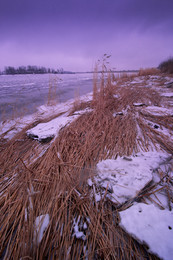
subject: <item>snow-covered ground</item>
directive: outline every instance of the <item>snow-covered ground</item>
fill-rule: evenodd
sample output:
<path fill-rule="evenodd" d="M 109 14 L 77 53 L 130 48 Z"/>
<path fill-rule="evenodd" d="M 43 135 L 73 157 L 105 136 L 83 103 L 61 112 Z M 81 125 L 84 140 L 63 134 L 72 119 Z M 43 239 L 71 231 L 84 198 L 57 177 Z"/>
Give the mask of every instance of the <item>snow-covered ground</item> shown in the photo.
<path fill-rule="evenodd" d="M 87 109 L 80 111 L 76 111 L 73 116 L 69 116 L 68 113 L 66 113 L 46 123 L 41 123 L 36 126 L 35 127 L 30 129 L 27 131 L 27 135 L 33 139 L 37 140 L 41 142 L 45 142 L 46 140 L 50 140 L 54 138 L 55 137 L 57 137 L 59 130 L 68 125 L 79 116 L 84 113 L 91 111 L 92 110 Z"/>
<path fill-rule="evenodd" d="M 167 97 L 171 97 L 172 99 L 173 95 L 173 91 L 172 93 L 167 92 L 169 93 L 162 93 L 162 96 Z"/>
<path fill-rule="evenodd" d="M 127 209 L 120 211 L 120 226 L 127 232 L 141 243 L 147 244 L 150 252 L 155 254 L 162 259 L 167 260 L 173 259 L 173 213 L 171 209 L 173 208 L 173 189 L 171 185 L 168 187 L 166 180 L 173 181 L 173 160 L 171 162 L 172 154 L 159 150 L 150 151 L 143 153 L 138 153 L 128 157 L 119 157 L 116 159 L 109 159 L 101 161 L 97 164 L 97 175 L 88 180 L 88 185 L 91 186 L 94 194 L 95 200 L 97 202 L 106 197 L 115 203 L 127 205 Z M 163 97 L 172 99 L 173 95 L 173 92 L 170 92 L 170 84 L 172 84 L 172 77 L 162 78 L 158 76 L 151 76 L 144 85 L 144 77 L 136 77 L 130 84 L 149 87 L 159 92 L 158 93 Z M 164 106 L 163 103 L 159 106 L 148 106 L 142 103 L 134 103 L 134 107 L 141 107 L 142 114 L 148 114 L 154 116 L 173 116 L 173 107 Z M 141 192 L 148 184 L 155 186 L 154 192 L 150 194 L 149 198 L 145 199 L 146 203 L 137 203 L 136 199 Z M 147 122 L 155 128 L 155 131 L 162 133 L 172 140 L 173 132 L 165 127 L 155 126 L 154 122 Z M 159 84 L 159 79 L 166 82 L 161 87 Z M 162 181 L 161 176 L 166 176 Z M 130 85 L 129 83 L 125 83 L 126 86 Z M 157 174 L 161 171 L 161 175 Z"/>
<path fill-rule="evenodd" d="M 88 185 L 93 188 L 95 200 L 98 202 L 105 196 L 114 202 L 123 205 L 126 201 L 128 209 L 120 211 L 120 226 L 127 232 L 140 242 L 148 245 L 149 251 L 166 260 L 171 260 L 173 255 L 173 211 L 170 211 L 169 205 L 173 209 L 173 202 L 169 204 L 166 191 L 163 189 L 165 184 L 156 185 L 160 183 L 161 177 L 156 173 L 159 168 L 164 171 L 166 167 L 168 168 L 171 155 L 163 152 L 154 151 L 154 152 L 139 153 L 130 157 L 119 157 L 115 160 L 113 159 L 103 160 L 97 164 L 97 175 L 93 178 L 88 180 Z M 149 183 L 156 186 L 156 191 L 157 197 L 154 192 L 150 197 L 157 202 L 153 204 L 150 200 L 145 199 L 148 204 L 136 203 L 138 197 L 143 188 L 147 186 Z M 173 169 L 167 175 L 168 179 L 173 179 Z"/>
<path fill-rule="evenodd" d="M 132 198 L 136 197 L 141 190 L 148 184 L 153 180 L 153 171 L 168 158 L 171 156 L 167 154 L 162 152 L 158 152 L 154 151 L 156 152 L 151 152 L 139 153 L 129 157 L 119 157 L 116 159 L 109 159 L 101 161 L 97 165 L 97 171 L 98 175 L 94 179 L 95 184 L 104 190 L 108 189 L 109 196 L 113 202 L 118 203 L 123 203 Z M 88 184 L 92 185 L 91 179 Z"/>
<path fill-rule="evenodd" d="M 50 140 L 57 136 L 60 129 L 73 121 L 77 116 L 69 116 L 68 118 L 67 114 L 60 116 L 52 120 L 47 123 L 41 123 L 34 127 L 35 128 L 30 129 L 27 131 L 27 135 L 32 138 L 41 142 L 45 141 L 48 139 Z"/>

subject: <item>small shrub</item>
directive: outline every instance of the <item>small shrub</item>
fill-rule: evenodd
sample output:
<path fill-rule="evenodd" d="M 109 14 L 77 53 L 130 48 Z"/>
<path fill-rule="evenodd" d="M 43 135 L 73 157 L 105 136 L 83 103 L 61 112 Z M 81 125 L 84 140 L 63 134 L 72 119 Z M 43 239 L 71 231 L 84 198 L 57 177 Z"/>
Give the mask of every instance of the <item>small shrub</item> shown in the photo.
<path fill-rule="evenodd" d="M 168 60 L 164 61 L 159 64 L 158 69 L 162 70 L 161 71 L 161 72 L 166 73 L 173 74 L 173 57 L 169 58 Z"/>

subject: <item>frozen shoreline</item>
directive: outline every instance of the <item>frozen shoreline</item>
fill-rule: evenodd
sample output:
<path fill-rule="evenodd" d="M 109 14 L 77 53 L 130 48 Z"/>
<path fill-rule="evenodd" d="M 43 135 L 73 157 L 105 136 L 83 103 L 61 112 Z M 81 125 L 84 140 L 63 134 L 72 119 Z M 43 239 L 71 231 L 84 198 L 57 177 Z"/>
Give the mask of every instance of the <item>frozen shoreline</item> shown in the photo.
<path fill-rule="evenodd" d="M 168 201 L 166 190 L 171 183 L 167 181 L 173 179 L 173 161 L 172 154 L 165 151 L 158 145 L 147 152 L 141 151 L 137 153 L 134 152 L 131 156 L 124 156 L 115 158 L 111 158 L 100 161 L 96 164 L 96 175 L 88 180 L 88 185 L 91 190 L 91 195 L 94 197 L 97 204 L 105 198 L 120 206 L 127 205 L 129 206 L 120 209 L 120 225 L 123 229 L 140 242 L 148 245 L 149 251 L 157 255 L 165 260 L 171 260 L 170 256 L 173 252 L 172 239 L 173 239 L 172 212 L 173 204 L 172 200 Z M 47 138 L 55 139 L 58 135 L 60 129 L 68 125 L 82 114 L 93 111 L 89 108 L 74 112 L 73 115 L 69 115 L 74 103 L 74 98 L 65 103 L 54 106 L 43 106 L 39 107 L 38 112 L 30 116 L 0 124 L 0 133 L 5 138 L 11 139 L 15 134 L 34 121 L 47 119 L 58 113 L 62 115 L 50 120 L 46 123 L 40 123 L 33 127 L 27 130 L 26 134 L 31 138 L 39 142 Z M 156 86 L 158 83 L 158 77 L 151 77 L 147 80 L 146 89 L 149 85 L 152 89 L 159 89 L 159 92 L 166 101 L 162 106 L 141 103 L 137 100 L 133 104 L 137 118 L 140 111 L 141 115 L 152 118 L 150 120 L 144 119 L 146 125 L 151 127 L 157 134 L 166 137 L 168 142 L 173 140 L 173 133 L 167 128 L 155 123 L 154 117 L 168 117 L 172 116 L 173 110 L 171 105 L 171 100 L 172 96 L 164 83 L 165 89 Z M 45 214 L 45 223 L 42 214 L 35 219 L 35 232 L 38 233 L 37 244 L 41 241 L 43 234 L 43 230 L 47 229 L 49 222 L 49 215 Z M 145 203 L 137 203 L 138 195 L 148 186 L 152 188 L 150 191 L 150 196 L 145 198 Z M 76 239 L 85 239 L 84 233 L 79 231 L 79 222 L 76 218 L 73 222 Z M 126 84 L 139 84 L 138 88 L 143 87 L 144 81 L 144 77 L 135 77 L 131 83 L 130 81 Z M 128 105 L 125 110 L 113 112 L 112 119 L 121 116 L 126 116 L 128 112 Z M 92 92 L 87 95 L 80 97 L 80 101 L 92 101 Z M 161 242 L 162 246 L 158 240 L 158 234 L 164 234 L 164 241 Z M 141 138 L 139 129 L 136 138 Z M 37 228 L 41 225 L 40 232 Z M 114 98 L 120 98 L 118 94 Z M 167 82 L 172 80 L 168 78 Z M 168 98 L 170 103 L 166 102 Z M 169 195 L 172 196 L 172 190 Z M 41 220 L 44 223 L 40 224 Z"/>
<path fill-rule="evenodd" d="M 92 91 L 92 75 L 84 74 L 45 74 L 41 75 L 37 74 L 31 74 L 33 75 L 26 74 L 28 75 L 5 75 L 0 78 L 0 121 L 3 121 L 7 119 L 16 118 L 20 116 L 30 115 L 36 112 L 36 109 L 44 104 L 52 102 L 57 102 L 62 103 L 74 98 L 75 94 L 83 95 Z"/>
<path fill-rule="evenodd" d="M 4 138 L 10 139 L 12 138 L 19 132 L 28 125 L 35 121 L 42 120 L 50 117 L 54 115 L 62 113 L 66 113 L 71 109 L 72 109 L 75 99 L 71 99 L 66 102 L 62 103 L 59 103 L 55 105 L 43 105 L 37 108 L 37 112 L 31 115 L 26 116 L 12 120 L 8 120 L 5 122 L 0 122 L 0 135 L 4 135 Z M 80 97 L 80 101 L 90 101 L 92 98 L 92 93 L 89 93 Z"/>

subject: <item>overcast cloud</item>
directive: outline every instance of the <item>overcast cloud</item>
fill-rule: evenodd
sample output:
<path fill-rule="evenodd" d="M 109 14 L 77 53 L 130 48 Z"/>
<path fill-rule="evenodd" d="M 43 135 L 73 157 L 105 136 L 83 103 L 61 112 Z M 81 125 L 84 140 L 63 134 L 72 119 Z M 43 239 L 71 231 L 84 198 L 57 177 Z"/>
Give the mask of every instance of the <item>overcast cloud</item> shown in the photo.
<path fill-rule="evenodd" d="M 62 67 L 67 70 L 78 71 L 92 70 L 95 62 L 105 53 L 111 54 L 111 66 L 117 69 L 137 69 L 141 67 L 148 67 L 157 66 L 163 60 L 173 55 L 173 0 L 167 0 L 82 0 L 0 0 L 0 69 L 9 65 L 15 66 L 24 65 L 40 65 L 58 68 Z"/>

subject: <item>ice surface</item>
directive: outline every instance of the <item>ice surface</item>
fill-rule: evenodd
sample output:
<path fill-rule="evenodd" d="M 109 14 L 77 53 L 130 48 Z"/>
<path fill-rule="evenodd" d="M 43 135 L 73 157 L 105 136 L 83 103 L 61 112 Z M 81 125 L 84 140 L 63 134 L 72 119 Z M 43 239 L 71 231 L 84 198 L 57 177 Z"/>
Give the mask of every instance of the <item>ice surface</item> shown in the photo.
<path fill-rule="evenodd" d="M 97 185 L 105 189 L 108 187 L 112 194 L 112 200 L 116 202 L 122 203 L 131 198 L 135 197 L 142 188 L 152 180 L 153 176 L 152 171 L 159 166 L 159 164 L 163 162 L 167 157 L 168 159 L 168 154 L 162 152 L 158 152 L 150 152 L 140 153 L 136 154 L 136 156 L 120 158 L 119 156 L 116 160 L 112 159 L 109 159 L 101 161 L 97 164 L 97 168 L 98 174 L 95 178 Z"/>
<path fill-rule="evenodd" d="M 125 210 L 120 213 L 121 223 L 120 221 L 120 226 L 124 229 L 131 235 L 142 243 L 145 242 L 149 247 L 150 252 L 157 254 L 161 258 L 165 260 L 169 260 L 173 259 L 173 211 L 164 210 L 160 210 L 160 209 L 153 205 L 147 205 L 143 203 L 138 203 Z"/>
<path fill-rule="evenodd" d="M 38 245 L 41 241 L 43 237 L 44 232 L 47 228 L 49 224 L 49 214 L 44 214 L 46 215 L 41 215 L 36 218 L 35 223 L 35 228 L 34 232 L 35 242 L 36 240 Z"/>

